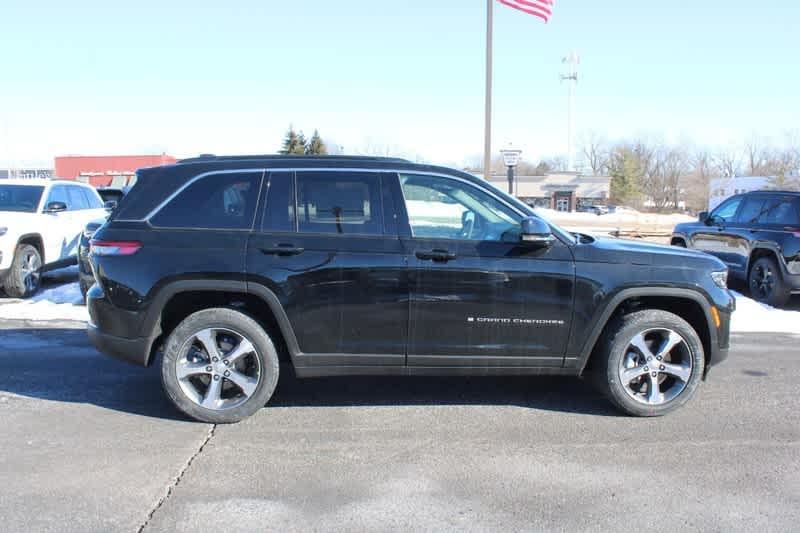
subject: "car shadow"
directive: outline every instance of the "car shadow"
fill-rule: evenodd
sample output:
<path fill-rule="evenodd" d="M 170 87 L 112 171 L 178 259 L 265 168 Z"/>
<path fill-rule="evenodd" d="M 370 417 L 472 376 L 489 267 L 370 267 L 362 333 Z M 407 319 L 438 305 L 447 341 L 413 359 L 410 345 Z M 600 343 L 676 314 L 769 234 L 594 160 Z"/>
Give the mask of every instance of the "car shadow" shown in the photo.
<path fill-rule="evenodd" d="M 143 416 L 176 420 L 187 420 L 164 396 L 157 367 L 141 368 L 108 358 L 98 353 L 89 343 L 83 329 L 56 328 L 38 329 L 19 328 L 15 329 L 0 329 L 0 362 L 15 370 L 0 375 L 0 398 L 4 393 L 43 400 L 88 404 L 107 409 Z M 541 410 L 607 416 L 622 416 L 587 383 L 575 378 L 546 376 L 524 377 L 388 377 L 362 376 L 298 379 L 288 365 L 283 365 L 277 390 L 267 407 L 319 407 L 461 405 L 516 406 Z"/>

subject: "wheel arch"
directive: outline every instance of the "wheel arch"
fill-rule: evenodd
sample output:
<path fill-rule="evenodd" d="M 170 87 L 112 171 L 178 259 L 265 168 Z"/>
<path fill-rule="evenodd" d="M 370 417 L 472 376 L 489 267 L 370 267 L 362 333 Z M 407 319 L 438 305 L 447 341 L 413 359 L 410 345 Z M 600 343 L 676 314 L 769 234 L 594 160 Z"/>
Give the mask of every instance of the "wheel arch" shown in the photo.
<path fill-rule="evenodd" d="M 603 334 L 618 315 L 640 309 L 658 309 L 670 312 L 684 319 L 694 328 L 701 340 L 706 357 L 704 373 L 704 378 L 713 354 L 718 348 L 718 341 L 714 333 L 714 320 L 709 310 L 709 302 L 701 293 L 689 289 L 671 288 L 634 288 L 622 291 L 613 297 L 604 310 L 583 347 L 578 361 L 579 375 L 591 366 L 592 358 Z"/>
<path fill-rule="evenodd" d="M 294 357 L 299 351 L 295 335 L 287 316 L 277 295 L 269 288 L 259 285 L 248 284 L 243 281 L 202 279 L 203 280 L 181 280 L 172 282 L 160 288 L 150 304 L 146 312 L 141 331 L 141 336 L 149 339 L 148 366 L 152 361 L 155 350 L 176 326 L 188 315 L 201 310 L 217 307 L 229 307 L 246 313 L 258 321 L 276 342 L 276 347 L 282 360 L 294 362 Z"/>
<path fill-rule="evenodd" d="M 46 264 L 46 259 L 45 254 L 44 243 L 43 239 L 41 235 L 37 233 L 28 233 L 20 236 L 18 240 L 17 246 L 24 244 L 30 245 L 35 247 L 39 253 L 41 260 L 43 265 Z"/>

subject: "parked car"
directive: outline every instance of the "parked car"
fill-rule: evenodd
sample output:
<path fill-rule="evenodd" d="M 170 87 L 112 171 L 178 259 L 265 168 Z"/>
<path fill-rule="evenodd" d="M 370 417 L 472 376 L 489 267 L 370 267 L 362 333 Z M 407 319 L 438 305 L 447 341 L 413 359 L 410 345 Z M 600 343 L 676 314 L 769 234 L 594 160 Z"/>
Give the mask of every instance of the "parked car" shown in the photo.
<path fill-rule="evenodd" d="M 108 209 L 112 209 L 119 203 L 126 193 L 129 187 L 118 188 L 112 187 L 98 187 L 97 189 L 98 193 L 103 200 L 104 206 Z"/>
<path fill-rule="evenodd" d="M 217 423 L 240 421 L 265 405 L 275 390 L 282 362 L 292 365 L 297 377 L 348 375 L 589 375 L 614 404 L 629 415 L 661 416 L 688 402 L 711 366 L 727 358 L 733 299 L 726 287 L 726 266 L 715 257 L 672 247 L 571 234 L 538 218 L 529 207 L 478 178 L 462 172 L 395 159 L 343 157 L 206 157 L 140 171 L 138 183 L 92 239 L 90 258 L 96 279 L 87 296 L 89 337 L 100 352 L 141 365 L 149 365 L 159 350 L 162 382 L 167 396 L 181 411 L 198 420 Z"/>
<path fill-rule="evenodd" d="M 79 237 L 86 223 L 105 214 L 101 198 L 93 188 L 84 184 L 68 181 L 23 179 L 25 180 L 3 180 L 0 184 L 0 282 L 8 296 L 20 298 L 29 297 L 39 289 L 42 271 L 75 264 Z"/>
<path fill-rule="evenodd" d="M 746 283 L 751 296 L 756 300 L 775 306 L 785 305 L 793 293 L 800 292 L 800 193 L 787 191 L 755 191 L 730 197 L 710 213 L 701 212 L 697 222 L 684 223 L 676 225 L 672 238 L 672 245 L 700 250 L 718 256 L 730 269 L 731 277 Z"/>
<path fill-rule="evenodd" d="M 89 289 L 94 282 L 94 276 L 91 269 L 91 265 L 89 260 L 90 242 L 93 235 L 105 222 L 107 218 L 101 218 L 89 222 L 84 229 L 80 237 L 78 251 L 78 259 L 79 287 L 84 299 Z"/>

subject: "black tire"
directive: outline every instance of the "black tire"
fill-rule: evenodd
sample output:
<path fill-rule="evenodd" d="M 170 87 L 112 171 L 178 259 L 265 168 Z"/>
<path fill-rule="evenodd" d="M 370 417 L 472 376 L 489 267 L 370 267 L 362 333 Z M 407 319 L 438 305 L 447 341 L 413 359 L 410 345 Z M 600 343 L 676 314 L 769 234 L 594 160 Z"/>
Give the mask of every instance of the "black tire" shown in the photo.
<path fill-rule="evenodd" d="M 661 310 L 649 309 L 634 312 L 617 318 L 609 325 L 593 355 L 593 380 L 600 391 L 619 409 L 629 415 L 641 417 L 663 416 L 681 407 L 693 397 L 702 378 L 705 366 L 705 358 L 702 343 L 694 328 L 677 315 Z M 623 384 L 620 375 L 620 370 L 624 357 L 629 357 L 631 342 L 639 333 L 663 329 L 670 330 L 680 335 L 685 343 L 679 346 L 687 363 L 691 360 L 691 372 L 682 389 L 675 397 L 658 405 L 648 404 L 636 399 L 627 391 L 629 384 Z M 678 381 L 656 371 L 658 377 L 653 379 L 671 379 L 679 385 Z M 647 371 L 642 379 L 650 380 Z"/>
<path fill-rule="evenodd" d="M 277 385 L 279 374 L 279 359 L 274 343 L 259 323 L 244 313 L 232 309 L 222 308 L 213 308 L 194 313 L 181 322 L 167 339 L 163 353 L 161 368 L 162 383 L 167 396 L 179 410 L 195 420 L 210 423 L 234 423 L 250 416 L 265 406 L 271 397 Z M 234 332 L 253 345 L 254 351 L 249 357 L 257 358 L 260 371 L 253 393 L 241 404 L 223 409 L 211 409 L 203 407 L 184 390 L 177 375 L 178 363 L 185 358 L 185 353 L 192 348 L 196 334 L 207 329 L 216 329 Z M 227 387 L 230 391 L 234 382 L 222 377 L 220 387 Z M 216 369 L 208 375 L 208 387 L 212 378 Z M 200 377 L 199 387 L 207 377 Z M 220 357 L 225 357 L 221 350 Z M 228 354 L 235 350 L 231 349 Z"/>
<path fill-rule="evenodd" d="M 748 276 L 748 289 L 752 298 L 758 301 L 774 307 L 781 307 L 786 305 L 790 299 L 791 293 L 783 278 L 782 272 L 776 261 L 771 257 L 761 257 L 754 262 L 750 269 Z"/>
<path fill-rule="evenodd" d="M 19 244 L 16 249 L 12 264 L 3 282 L 5 293 L 12 298 L 27 298 L 35 294 L 39 289 L 41 285 L 42 262 L 40 253 L 36 247 L 26 244 Z M 35 266 L 35 271 L 30 271 L 31 265 Z"/>

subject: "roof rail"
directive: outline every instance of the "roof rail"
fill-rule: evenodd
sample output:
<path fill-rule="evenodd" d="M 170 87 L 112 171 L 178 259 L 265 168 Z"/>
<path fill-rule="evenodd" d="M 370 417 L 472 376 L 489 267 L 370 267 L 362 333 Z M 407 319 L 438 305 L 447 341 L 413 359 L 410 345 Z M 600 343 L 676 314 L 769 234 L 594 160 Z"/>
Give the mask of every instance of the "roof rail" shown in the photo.
<path fill-rule="evenodd" d="M 211 154 L 201 154 L 200 156 L 178 160 L 178 163 L 190 163 L 220 161 L 241 161 L 264 160 L 290 160 L 295 161 L 312 160 L 349 161 L 409 163 L 411 162 L 402 158 L 367 156 L 341 155 L 288 155 L 278 154 L 256 155 L 237 155 L 219 156 Z"/>

